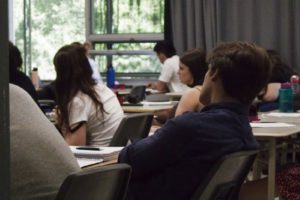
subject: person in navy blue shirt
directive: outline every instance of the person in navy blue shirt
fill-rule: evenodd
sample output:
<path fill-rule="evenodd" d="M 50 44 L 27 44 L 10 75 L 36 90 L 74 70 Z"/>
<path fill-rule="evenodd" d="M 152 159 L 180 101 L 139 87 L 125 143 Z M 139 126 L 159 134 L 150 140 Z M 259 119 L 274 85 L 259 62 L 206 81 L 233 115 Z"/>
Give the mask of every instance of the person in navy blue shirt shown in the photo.
<path fill-rule="evenodd" d="M 132 174 L 127 195 L 127 199 L 134 200 L 183 200 L 190 199 L 198 185 L 199 185 L 210 169 L 219 158 L 227 154 L 242 150 L 250 150 L 258 148 L 258 144 L 253 136 L 251 128 L 248 121 L 248 114 L 249 106 L 261 89 L 266 85 L 271 69 L 270 62 L 266 51 L 254 44 L 242 42 L 235 42 L 221 44 L 212 51 L 208 58 L 209 68 L 205 76 L 202 90 L 199 100 L 206 106 L 199 112 L 188 112 L 167 122 L 163 127 L 159 129 L 151 136 L 136 142 L 124 148 L 119 155 L 119 162 L 131 164 L 132 170 Z"/>

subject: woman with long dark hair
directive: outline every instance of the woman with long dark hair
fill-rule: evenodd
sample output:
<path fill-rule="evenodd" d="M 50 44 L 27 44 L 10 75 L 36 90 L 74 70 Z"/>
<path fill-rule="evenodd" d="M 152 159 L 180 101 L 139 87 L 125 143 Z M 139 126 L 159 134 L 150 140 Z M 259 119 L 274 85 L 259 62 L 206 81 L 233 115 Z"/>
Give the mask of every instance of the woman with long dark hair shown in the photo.
<path fill-rule="evenodd" d="M 180 59 L 180 65 L 178 73 L 180 81 L 185 84 L 191 87 L 181 98 L 178 104 L 175 115 L 176 116 L 180 115 L 185 112 L 190 111 L 199 111 L 204 106 L 199 102 L 199 98 L 202 86 L 203 80 L 208 68 L 206 62 L 206 55 L 204 51 L 199 49 L 193 49 L 186 52 Z"/>
<path fill-rule="evenodd" d="M 113 92 L 103 84 L 99 83 L 97 84 L 92 77 L 92 70 L 85 54 L 86 50 L 83 46 L 73 45 L 67 45 L 59 49 L 54 58 L 54 63 L 57 76 L 55 83 L 55 87 L 57 95 L 57 114 L 58 126 L 60 129 L 65 140 L 71 145 L 96 145 L 107 146 L 123 117 L 123 111 L 119 103 L 117 98 Z"/>

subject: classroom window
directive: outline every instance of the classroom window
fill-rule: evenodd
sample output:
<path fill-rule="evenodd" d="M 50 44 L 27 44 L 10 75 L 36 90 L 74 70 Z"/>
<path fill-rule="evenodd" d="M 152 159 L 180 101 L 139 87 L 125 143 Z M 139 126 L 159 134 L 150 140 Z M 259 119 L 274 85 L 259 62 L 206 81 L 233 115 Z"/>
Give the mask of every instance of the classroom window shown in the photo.
<path fill-rule="evenodd" d="M 25 72 L 29 73 L 32 68 L 38 68 L 41 79 L 51 80 L 55 79 L 56 73 L 53 64 L 53 58 L 58 49 L 64 45 L 76 41 L 83 42 L 85 39 L 85 17 L 84 8 L 85 4 L 84 0 L 49 0 L 45 1 L 37 0 L 14 0 L 13 7 L 15 38 L 15 42 L 23 54 L 24 65 L 23 66 Z"/>
<path fill-rule="evenodd" d="M 89 0 L 86 5 L 87 11 L 87 16 L 92 20 L 86 20 L 90 23 L 86 23 L 87 39 L 93 43 L 94 48 L 91 52 L 100 67 L 100 72 L 105 72 L 108 65 L 112 63 L 117 73 L 153 73 L 160 71 L 160 65 L 153 50 L 155 43 L 163 39 L 164 27 L 164 0 Z"/>
<path fill-rule="evenodd" d="M 33 68 L 38 68 L 39 72 L 40 78 L 44 80 L 51 80 L 55 79 L 56 75 L 53 63 L 53 58 L 58 49 L 64 45 L 76 41 L 83 42 L 86 40 L 90 40 L 95 48 L 91 51 L 91 55 L 95 57 L 101 72 L 105 72 L 108 64 L 111 63 L 115 66 L 116 72 L 123 73 L 144 73 L 159 72 L 160 64 L 156 58 L 153 49 L 156 42 L 163 39 L 164 25 L 164 0 L 56 0 L 49 0 L 45 1 L 35 0 L 13 0 L 14 38 L 16 44 L 22 52 L 24 62 L 23 69 L 28 75 Z"/>

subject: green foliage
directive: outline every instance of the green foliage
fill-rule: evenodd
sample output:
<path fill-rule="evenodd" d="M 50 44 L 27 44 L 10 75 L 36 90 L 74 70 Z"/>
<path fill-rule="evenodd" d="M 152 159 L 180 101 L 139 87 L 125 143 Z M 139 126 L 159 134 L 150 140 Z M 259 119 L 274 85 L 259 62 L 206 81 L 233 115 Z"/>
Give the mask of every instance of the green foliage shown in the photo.
<path fill-rule="evenodd" d="M 59 48 L 64 45 L 76 41 L 82 42 L 85 41 L 85 18 L 84 9 L 86 0 L 26 0 L 31 2 L 31 48 L 32 68 L 39 67 L 39 74 L 42 79 L 55 79 L 55 74 L 52 59 Z M 163 11 L 164 4 L 164 0 L 113 0 L 113 18 L 112 31 L 119 34 L 126 33 L 159 33 L 163 32 L 163 23 L 164 15 Z M 113 64 L 116 66 L 117 71 L 122 72 L 148 72 L 159 71 L 159 65 L 155 56 L 114 56 Z M 93 34 L 108 34 L 107 17 L 107 6 L 105 0 L 93 0 L 93 14 L 91 24 Z M 24 0 L 14 0 L 15 33 L 16 43 L 23 53 L 24 39 L 24 27 L 23 4 Z M 131 44 L 119 44 L 114 46 L 115 49 L 121 50 L 152 50 L 154 44 L 146 45 L 133 43 Z M 107 60 L 105 57 L 98 59 L 102 71 L 105 70 Z M 105 45 L 100 48 L 105 48 Z M 28 29 L 26 32 L 29 33 Z"/>

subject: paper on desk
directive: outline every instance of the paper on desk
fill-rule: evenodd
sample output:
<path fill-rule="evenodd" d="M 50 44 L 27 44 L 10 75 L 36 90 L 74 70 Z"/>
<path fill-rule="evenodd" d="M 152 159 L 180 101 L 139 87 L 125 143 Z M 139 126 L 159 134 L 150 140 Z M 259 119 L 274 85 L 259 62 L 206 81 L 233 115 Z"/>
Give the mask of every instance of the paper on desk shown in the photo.
<path fill-rule="evenodd" d="M 154 102 L 146 101 L 142 101 L 141 103 L 146 106 L 159 106 L 172 105 L 173 102 L 172 101 L 160 102 Z"/>
<path fill-rule="evenodd" d="M 76 158 L 78 163 L 81 168 L 91 165 L 103 162 L 103 159 L 99 158 L 86 158 L 78 157 Z"/>
<path fill-rule="evenodd" d="M 254 122 L 249 124 L 251 125 L 250 126 L 253 128 L 272 128 L 287 127 L 291 127 L 296 125 L 293 124 L 284 123 L 272 122 L 257 122 L 259 123 Z"/>
<path fill-rule="evenodd" d="M 265 116 L 274 117 L 300 117 L 300 113 L 284 113 L 276 112 L 272 112 L 264 115 L 267 115 Z"/>

